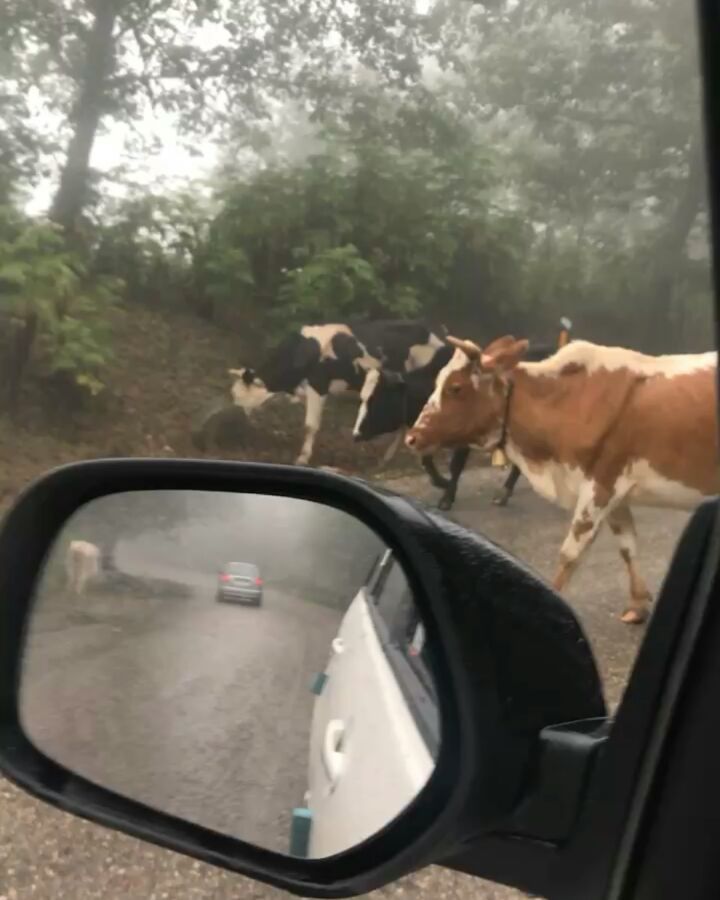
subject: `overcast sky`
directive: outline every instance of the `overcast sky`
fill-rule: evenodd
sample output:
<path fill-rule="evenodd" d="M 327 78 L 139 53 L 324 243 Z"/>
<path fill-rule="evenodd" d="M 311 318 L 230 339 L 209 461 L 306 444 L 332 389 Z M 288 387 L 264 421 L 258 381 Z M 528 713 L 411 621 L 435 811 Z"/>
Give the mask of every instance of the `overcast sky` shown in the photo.
<path fill-rule="evenodd" d="M 195 156 L 181 143 L 175 118 L 172 114 L 146 107 L 140 119 L 131 125 L 113 120 L 110 127 L 105 127 L 108 121 L 107 117 L 94 143 L 91 158 L 91 167 L 106 175 L 121 167 L 129 167 L 133 183 L 156 189 L 177 187 L 191 180 L 203 181 L 210 175 L 217 164 L 217 146 L 208 140 L 201 148 L 201 155 Z M 36 184 L 28 199 L 27 210 L 32 213 L 42 213 L 48 208 L 57 180 L 57 167 L 63 160 L 55 158 L 51 174 Z M 61 121 L 46 104 L 46 99 L 38 93 L 29 98 L 35 124 L 40 132 L 51 133 L 60 126 Z M 227 38 L 226 32 L 211 25 L 195 30 L 193 42 L 203 49 L 208 49 Z M 134 132 L 144 134 L 147 146 L 139 154 L 132 151 Z M 103 190 L 114 195 L 120 195 L 126 191 L 109 179 L 103 183 Z"/>
<path fill-rule="evenodd" d="M 151 109 L 148 103 L 140 118 L 130 125 L 106 118 L 94 143 L 91 158 L 91 167 L 104 175 L 103 190 L 106 196 L 123 196 L 128 189 L 111 175 L 122 168 L 122 181 L 153 190 L 166 192 L 185 186 L 190 182 L 201 184 L 209 179 L 221 160 L 221 153 L 215 141 L 193 139 L 193 153 L 188 150 L 187 141 L 183 144 L 174 114 Z M 48 175 L 37 183 L 29 194 L 25 209 L 32 214 L 41 214 L 47 210 L 57 183 L 57 174 L 63 158 L 52 159 Z M 29 99 L 33 114 L 33 123 L 39 132 L 52 135 L 60 129 L 62 121 L 48 106 L 48 98 L 38 93 Z M 211 24 L 206 24 L 199 28 L 192 24 L 191 42 L 204 51 L 232 40 L 224 28 Z M 292 156 L 291 144 L 295 136 L 288 131 L 282 109 L 278 104 L 274 116 L 273 138 L 277 138 L 274 152 Z M 433 0 L 415 0 L 419 12 L 426 14 Z M 133 150 L 133 142 L 137 143 L 137 133 L 144 136 L 146 146 L 139 152 Z M 306 133 L 296 135 L 303 146 L 309 143 L 307 129 L 300 129 Z M 249 151 L 247 157 L 248 166 L 258 159 Z M 138 68 L 142 68 L 142 61 L 137 57 Z M 241 158 L 235 161 L 242 167 Z"/>

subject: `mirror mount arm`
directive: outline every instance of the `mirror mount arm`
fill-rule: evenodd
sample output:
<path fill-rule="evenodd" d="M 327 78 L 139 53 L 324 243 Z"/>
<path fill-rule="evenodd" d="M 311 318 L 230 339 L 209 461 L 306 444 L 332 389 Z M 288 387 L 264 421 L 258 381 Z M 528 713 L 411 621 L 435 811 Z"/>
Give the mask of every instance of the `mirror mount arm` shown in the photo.
<path fill-rule="evenodd" d="M 579 815 L 594 766 L 610 735 L 611 719 L 604 718 L 583 720 L 544 728 L 541 733 L 537 764 L 532 782 L 521 803 L 511 816 L 507 826 L 499 830 L 515 835 L 558 844 L 569 838 Z"/>
<path fill-rule="evenodd" d="M 548 895 L 552 892 L 561 849 L 566 842 L 572 839 L 572 831 L 581 813 L 594 770 L 610 735 L 611 719 L 597 717 L 546 727 L 540 733 L 536 762 L 519 803 L 511 814 L 491 832 L 467 837 L 447 855 L 437 860 L 438 864 L 459 871 L 509 885 L 532 894 Z"/>

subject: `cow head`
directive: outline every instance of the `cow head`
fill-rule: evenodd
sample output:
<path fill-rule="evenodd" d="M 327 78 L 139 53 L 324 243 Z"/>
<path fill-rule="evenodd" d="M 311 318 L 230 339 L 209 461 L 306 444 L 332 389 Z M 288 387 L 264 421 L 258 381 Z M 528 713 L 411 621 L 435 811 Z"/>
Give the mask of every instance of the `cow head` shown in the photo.
<path fill-rule="evenodd" d="M 488 450 L 496 445 L 502 433 L 506 404 L 508 375 L 520 361 L 528 348 L 528 341 L 507 336 L 496 340 L 482 349 L 471 341 L 448 337 L 448 341 L 456 348 L 452 359 L 438 374 L 433 393 L 406 438 L 406 445 L 419 453 L 428 454 L 441 447 L 473 446 Z"/>
<path fill-rule="evenodd" d="M 353 431 L 353 438 L 357 441 L 365 441 L 384 434 L 394 432 L 405 425 L 405 407 L 407 386 L 401 374 L 379 369 L 370 369 L 367 373 L 360 395 L 361 401 Z"/>
<path fill-rule="evenodd" d="M 267 388 L 262 380 L 258 377 L 253 369 L 245 367 L 238 369 L 229 369 L 228 372 L 233 379 L 231 390 L 233 403 L 249 412 L 257 409 L 273 395 Z"/>

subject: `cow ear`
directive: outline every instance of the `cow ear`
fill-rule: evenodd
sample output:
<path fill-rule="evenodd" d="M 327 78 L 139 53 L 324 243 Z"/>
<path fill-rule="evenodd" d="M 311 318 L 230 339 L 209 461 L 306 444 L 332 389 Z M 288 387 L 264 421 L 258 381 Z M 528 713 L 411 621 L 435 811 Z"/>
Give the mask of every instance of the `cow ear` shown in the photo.
<path fill-rule="evenodd" d="M 343 332 L 339 332 L 333 336 L 331 343 L 333 351 L 337 359 L 352 363 L 359 361 L 365 356 L 363 349 L 358 340 L 352 335 Z M 360 366 L 366 368 L 368 366 Z"/>
<path fill-rule="evenodd" d="M 517 340 L 512 336 L 506 336 L 490 343 L 480 355 L 480 365 L 483 371 L 499 374 L 503 374 L 515 368 L 522 359 L 529 348 L 529 340 Z"/>

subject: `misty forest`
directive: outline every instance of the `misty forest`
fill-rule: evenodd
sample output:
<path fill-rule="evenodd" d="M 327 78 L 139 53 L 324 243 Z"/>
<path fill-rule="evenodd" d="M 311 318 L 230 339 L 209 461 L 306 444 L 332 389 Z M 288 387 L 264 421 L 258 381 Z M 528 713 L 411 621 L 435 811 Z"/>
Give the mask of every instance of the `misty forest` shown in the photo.
<path fill-rule="evenodd" d="M 551 340 L 561 316 L 571 317 L 576 336 L 656 352 L 703 350 L 712 345 L 704 174 L 697 51 L 692 5 L 669 0 L 485 0 L 286 0 L 6 0 L 0 12 L 0 455 L 0 493 L 12 493 L 26 476 L 63 460 L 96 455 L 190 452 L 194 418 L 228 395 L 227 367 L 254 361 L 298 325 L 354 317 L 419 318 L 481 341 L 506 333 Z M 283 460 L 297 448 L 282 415 L 234 454 Z"/>

